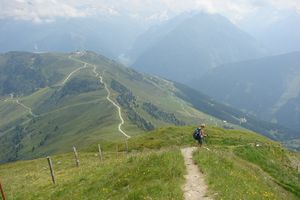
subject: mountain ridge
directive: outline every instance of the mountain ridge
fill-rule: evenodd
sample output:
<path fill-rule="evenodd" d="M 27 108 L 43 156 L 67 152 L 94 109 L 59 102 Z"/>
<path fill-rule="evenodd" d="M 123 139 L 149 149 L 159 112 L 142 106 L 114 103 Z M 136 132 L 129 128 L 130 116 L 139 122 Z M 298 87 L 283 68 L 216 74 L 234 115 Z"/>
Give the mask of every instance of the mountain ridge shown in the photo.
<path fill-rule="evenodd" d="M 117 141 L 101 141 L 102 159 L 99 158 L 98 144 L 91 145 L 86 149 L 77 148 L 81 166 L 76 167 L 71 147 L 68 153 L 50 156 L 55 170 L 56 184 L 53 185 L 45 158 L 27 161 L 21 161 L 5 164 L 0 164 L 1 181 L 8 197 L 32 199 L 36 198 L 49 199 L 63 199 L 67 198 L 78 199 L 86 198 L 117 199 L 123 198 L 128 199 L 145 197 L 159 199 L 166 199 L 171 198 L 180 200 L 184 198 L 184 191 L 183 186 L 185 181 L 186 169 L 180 149 L 191 147 L 195 149 L 191 158 L 201 172 L 205 174 L 204 179 L 208 186 L 206 197 L 230 199 L 234 198 L 273 199 L 298 199 L 300 194 L 300 187 L 298 179 L 300 159 L 299 154 L 287 151 L 280 144 L 255 133 L 238 130 L 226 130 L 214 127 L 207 127 L 206 131 L 208 135 L 204 149 L 192 147 L 196 141 L 192 138 L 190 133 L 194 130 L 194 126 L 182 127 L 166 127 L 128 139 L 125 146 L 125 140 Z"/>
<path fill-rule="evenodd" d="M 215 98 L 216 100 L 227 103 L 254 115 L 262 119 L 270 121 L 275 121 L 295 130 L 299 130 L 299 120 L 297 112 L 297 100 L 300 90 L 300 70 L 299 66 L 300 60 L 300 51 L 276 56 L 265 57 L 264 58 L 233 63 L 221 66 L 213 70 L 202 77 L 203 83 L 199 86 L 200 90 Z M 268 75 L 272 72 L 272 77 Z M 288 108 L 290 112 L 286 112 Z"/>
<path fill-rule="evenodd" d="M 220 15 L 214 15 L 202 13 L 199 14 L 181 18 L 175 26 L 168 25 L 167 22 L 155 30 L 153 30 L 159 33 L 155 34 L 151 29 L 146 37 L 137 39 L 137 43 L 143 44 L 143 40 L 147 39 L 144 43 L 152 41 L 153 45 L 149 45 L 148 49 L 140 51 L 133 47 L 134 51 L 142 52 L 132 65 L 136 69 L 145 72 L 161 76 L 178 82 L 187 83 L 192 80 L 201 75 L 206 71 L 221 64 L 235 61 L 248 59 L 252 58 L 261 57 L 266 54 L 258 42 Z M 169 23 L 174 24 L 174 18 Z"/>
<path fill-rule="evenodd" d="M 0 126 L 0 142 L 2 149 L 0 156 L 2 162 L 40 157 L 49 153 L 62 153 L 74 145 L 81 148 L 102 140 L 112 140 L 125 137 L 120 130 L 121 125 L 124 132 L 130 136 L 134 136 L 153 129 L 165 126 L 174 125 L 180 126 L 190 124 L 196 125 L 200 123 L 215 124 L 229 128 L 240 128 L 240 118 L 245 116 L 242 112 L 215 102 L 201 94 L 172 82 L 161 78 L 139 73 L 114 61 L 92 52 L 76 52 L 69 54 L 55 54 L 51 53 L 41 54 L 27 54 L 26 60 L 34 62 L 33 57 L 45 65 L 24 65 L 25 68 L 38 68 L 40 73 L 49 74 L 49 67 L 61 77 L 58 81 L 43 88 L 34 88 L 33 92 L 27 94 L 20 92 L 24 96 L 4 97 L 0 104 L 0 113 L 1 117 Z M 289 132 L 289 130 L 278 126 L 253 120 L 249 118 L 246 128 L 260 127 L 258 130 L 272 138 L 280 138 Z M 107 99 L 108 92 L 105 88 L 109 89 L 110 94 L 109 98 L 118 105 L 120 109 Z M 31 108 L 32 116 L 28 109 L 24 109 L 24 106 Z M 121 113 L 125 123 L 123 124 L 119 114 Z M 18 67 L 24 58 L 20 52 L 21 59 Z M 99 76 L 95 76 L 98 72 L 102 77 L 102 82 Z M 73 59 L 80 59 L 79 63 Z M 25 105 L 20 106 L 17 102 Z M 56 56 L 59 58 L 57 62 Z"/>

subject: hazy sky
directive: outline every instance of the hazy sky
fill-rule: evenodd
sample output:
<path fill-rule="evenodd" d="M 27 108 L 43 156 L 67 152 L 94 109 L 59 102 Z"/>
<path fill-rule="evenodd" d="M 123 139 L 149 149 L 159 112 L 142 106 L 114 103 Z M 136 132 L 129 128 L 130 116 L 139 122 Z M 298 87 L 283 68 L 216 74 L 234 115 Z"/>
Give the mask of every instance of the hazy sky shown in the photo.
<path fill-rule="evenodd" d="M 52 21 L 59 17 L 66 17 L 70 18 L 75 17 L 84 17 L 96 15 L 123 15 L 125 14 L 137 19 L 146 20 L 162 20 L 167 19 L 183 11 L 202 10 L 212 13 L 219 13 L 226 16 L 234 22 L 238 22 L 246 17 L 254 14 L 258 12 L 267 11 L 275 16 L 277 12 L 288 12 L 295 11 L 300 13 L 300 0 L 183 0 L 101 0 L 0 0 L 0 18 L 9 18 L 26 20 L 30 20 L 36 22 L 43 22 Z"/>

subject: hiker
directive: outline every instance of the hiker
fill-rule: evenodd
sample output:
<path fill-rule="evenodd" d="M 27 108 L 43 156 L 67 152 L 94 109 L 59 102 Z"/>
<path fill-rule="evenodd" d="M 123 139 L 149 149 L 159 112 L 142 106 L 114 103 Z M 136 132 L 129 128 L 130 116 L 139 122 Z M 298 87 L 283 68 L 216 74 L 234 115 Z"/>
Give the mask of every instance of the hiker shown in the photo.
<path fill-rule="evenodd" d="M 204 130 L 205 128 L 205 124 L 201 124 L 200 127 L 199 127 L 194 131 L 193 135 L 194 139 L 198 141 L 199 146 L 201 147 L 204 141 L 204 137 L 208 136 L 206 135 Z"/>

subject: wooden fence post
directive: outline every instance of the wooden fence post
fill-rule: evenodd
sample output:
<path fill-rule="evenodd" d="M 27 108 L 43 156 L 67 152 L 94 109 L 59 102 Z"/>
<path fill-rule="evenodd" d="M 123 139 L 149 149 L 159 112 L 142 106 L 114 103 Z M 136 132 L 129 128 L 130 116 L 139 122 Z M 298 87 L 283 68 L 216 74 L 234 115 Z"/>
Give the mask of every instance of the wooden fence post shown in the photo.
<path fill-rule="evenodd" d="M 125 142 L 126 146 L 126 151 L 128 154 L 129 151 L 128 146 L 128 142 L 127 138 Z"/>
<path fill-rule="evenodd" d="M 98 148 L 100 160 L 102 161 L 103 160 L 101 148 L 100 144 L 98 144 Z"/>
<path fill-rule="evenodd" d="M 116 155 L 118 159 L 118 144 L 116 147 Z"/>
<path fill-rule="evenodd" d="M 53 167 L 52 162 L 50 157 L 48 155 L 47 159 L 50 170 L 50 172 L 52 179 L 53 184 L 57 184 L 56 183 Z"/>
<path fill-rule="evenodd" d="M 76 166 L 79 167 L 80 164 L 77 151 L 75 146 L 73 146 L 74 155 L 75 155 Z"/>
<path fill-rule="evenodd" d="M 1 181 L 0 182 L 0 187 L 1 195 L 3 200 L 6 200 L 5 194 L 2 186 Z"/>

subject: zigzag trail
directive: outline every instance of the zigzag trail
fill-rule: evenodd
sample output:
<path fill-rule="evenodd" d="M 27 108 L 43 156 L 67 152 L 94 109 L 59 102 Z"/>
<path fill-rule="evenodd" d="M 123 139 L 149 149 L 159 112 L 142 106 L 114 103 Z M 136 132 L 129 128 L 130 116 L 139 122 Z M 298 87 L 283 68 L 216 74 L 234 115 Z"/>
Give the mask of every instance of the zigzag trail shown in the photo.
<path fill-rule="evenodd" d="M 86 68 L 88 64 L 89 65 L 93 68 L 93 73 L 94 73 L 96 78 L 100 78 L 99 79 L 102 84 L 104 84 L 105 90 L 107 91 L 107 95 L 106 99 L 117 108 L 119 117 L 121 121 L 118 126 L 119 133 L 120 131 L 125 137 L 129 138 L 132 136 L 130 136 L 123 131 L 121 127 L 125 123 L 121 113 L 121 109 L 119 105 L 118 105 L 110 98 L 111 94 L 109 88 L 108 90 L 107 84 L 103 81 L 103 77 L 95 70 L 97 69 L 95 65 L 92 65 L 90 64 L 77 59 L 70 57 L 70 59 L 72 59 L 83 64 L 84 64 L 84 66 L 80 68 Z M 74 71 L 76 71 L 75 69 Z"/>
<path fill-rule="evenodd" d="M 96 78 L 100 78 L 99 79 L 102 84 L 104 84 L 105 90 L 107 91 L 107 95 L 106 99 L 111 103 L 117 108 L 119 117 L 121 121 L 118 126 L 118 130 L 126 137 L 128 138 L 132 137 L 130 136 L 123 131 L 121 127 L 125 123 L 121 113 L 121 109 L 110 97 L 111 94 L 109 88 L 108 90 L 107 84 L 103 81 L 103 77 L 96 71 L 96 66 L 82 61 L 77 59 L 75 59 L 70 56 L 69 57 L 69 58 L 81 63 L 85 65 L 83 66 L 78 68 L 69 73 L 68 75 L 63 81 L 60 85 L 61 86 L 63 86 L 69 79 L 72 75 L 79 71 L 88 67 L 89 64 L 93 69 L 93 73 L 94 73 Z M 26 109 L 29 113 L 31 116 L 35 117 L 39 116 L 33 113 L 31 108 L 27 106 L 20 102 L 19 101 L 18 99 L 14 100 L 13 97 L 13 95 L 12 94 L 10 99 L 6 99 L 4 100 L 5 102 L 10 101 L 14 101 L 19 105 Z"/>

